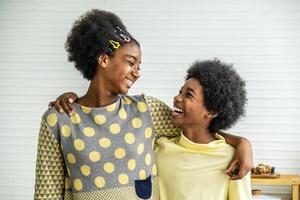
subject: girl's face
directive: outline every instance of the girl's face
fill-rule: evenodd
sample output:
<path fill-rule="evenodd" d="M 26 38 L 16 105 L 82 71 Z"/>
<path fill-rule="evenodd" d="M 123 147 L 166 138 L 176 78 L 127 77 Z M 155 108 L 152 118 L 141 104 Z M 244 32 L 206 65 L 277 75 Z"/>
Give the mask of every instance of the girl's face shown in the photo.
<path fill-rule="evenodd" d="M 107 89 L 112 93 L 116 95 L 121 94 L 127 94 L 131 87 L 140 76 L 140 71 L 139 73 L 140 68 L 141 58 L 142 55 L 140 47 L 134 42 L 131 42 L 124 45 L 115 51 L 115 55 L 113 57 L 109 57 L 104 69 L 103 74 L 105 80 L 105 84 L 107 84 Z"/>
<path fill-rule="evenodd" d="M 192 78 L 187 80 L 181 89 L 178 95 L 174 97 L 174 101 L 173 103 L 174 107 L 174 111 L 172 115 L 173 122 L 178 126 L 184 129 L 189 127 L 196 126 L 200 126 L 204 128 L 207 128 L 211 120 L 210 113 L 207 109 L 204 104 L 204 100 L 203 89 L 201 85 L 198 80 Z"/>

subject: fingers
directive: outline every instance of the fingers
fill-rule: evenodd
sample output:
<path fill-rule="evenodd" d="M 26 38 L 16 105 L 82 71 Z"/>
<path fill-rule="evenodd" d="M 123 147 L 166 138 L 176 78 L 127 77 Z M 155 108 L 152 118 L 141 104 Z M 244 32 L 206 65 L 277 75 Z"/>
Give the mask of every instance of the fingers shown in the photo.
<path fill-rule="evenodd" d="M 61 106 L 61 102 L 60 104 L 61 100 L 60 102 L 60 97 L 58 97 L 55 102 L 54 104 L 55 108 L 58 112 L 63 113 L 64 111 L 62 107 Z"/>
<path fill-rule="evenodd" d="M 63 109 L 70 117 L 73 113 L 72 107 L 66 99 L 62 99 L 62 101 L 60 102 Z"/>
<path fill-rule="evenodd" d="M 238 163 L 238 161 L 239 160 L 233 159 L 227 168 L 226 171 L 227 174 L 232 173 L 233 173 L 233 172 L 236 167 Z"/>
<path fill-rule="evenodd" d="M 55 104 L 55 102 L 53 101 L 51 102 L 49 102 L 48 107 L 48 109 L 52 108 Z"/>
<path fill-rule="evenodd" d="M 242 165 L 238 166 L 240 165 L 235 166 L 239 168 L 235 168 L 238 169 L 237 171 L 230 174 L 230 179 L 233 180 L 238 180 L 243 178 L 244 177 L 250 172 L 251 168 L 250 166 Z M 237 164 L 239 164 L 238 162 Z"/>
<path fill-rule="evenodd" d="M 75 102 L 78 98 L 78 97 L 75 93 L 69 92 L 67 96 L 68 96 L 68 102 L 71 103 Z"/>

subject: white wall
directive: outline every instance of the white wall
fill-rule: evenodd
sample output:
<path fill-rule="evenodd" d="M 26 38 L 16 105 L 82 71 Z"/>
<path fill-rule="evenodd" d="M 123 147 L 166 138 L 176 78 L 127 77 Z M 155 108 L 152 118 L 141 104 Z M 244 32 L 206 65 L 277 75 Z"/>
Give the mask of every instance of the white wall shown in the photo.
<path fill-rule="evenodd" d="M 123 20 L 130 31 L 141 42 L 143 52 L 142 77 L 130 94 L 143 92 L 158 97 L 170 104 L 182 83 L 186 68 L 196 59 L 205 59 L 217 57 L 225 61 L 234 63 L 238 71 L 247 80 L 248 98 L 247 116 L 231 132 L 248 138 L 253 142 L 255 163 L 269 163 L 282 173 L 300 173 L 300 21 L 300 0 L 192 0 L 188 1 L 172 0 L 153 0 L 149 1 L 131 0 L 98 0 L 0 0 L 0 138 L 0 200 L 32 199 L 37 141 L 40 118 L 50 100 L 54 100 L 58 95 L 66 91 L 74 91 L 82 95 L 88 84 L 68 61 L 64 48 L 64 41 L 74 19 L 90 8 L 107 9 L 117 13 Z M 289 193 L 289 187 L 274 188 L 265 189 L 280 193 Z"/>

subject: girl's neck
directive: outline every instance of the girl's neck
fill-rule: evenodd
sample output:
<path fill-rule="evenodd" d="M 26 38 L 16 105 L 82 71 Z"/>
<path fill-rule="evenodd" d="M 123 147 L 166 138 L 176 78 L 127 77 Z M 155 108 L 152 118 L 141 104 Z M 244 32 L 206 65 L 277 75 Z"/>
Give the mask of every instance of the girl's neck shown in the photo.
<path fill-rule="evenodd" d="M 211 134 L 207 128 L 199 127 L 190 127 L 188 128 L 183 128 L 183 135 L 189 139 L 191 141 L 195 143 L 203 144 L 207 144 L 215 140 L 214 136 Z"/>
<path fill-rule="evenodd" d="M 86 94 L 78 99 L 77 102 L 78 103 L 85 106 L 90 107 L 103 107 L 109 105 L 113 103 L 117 100 L 118 96 L 118 94 L 114 94 L 108 90 L 105 86 L 106 84 L 100 82 L 94 79 L 90 82 L 90 85 Z"/>

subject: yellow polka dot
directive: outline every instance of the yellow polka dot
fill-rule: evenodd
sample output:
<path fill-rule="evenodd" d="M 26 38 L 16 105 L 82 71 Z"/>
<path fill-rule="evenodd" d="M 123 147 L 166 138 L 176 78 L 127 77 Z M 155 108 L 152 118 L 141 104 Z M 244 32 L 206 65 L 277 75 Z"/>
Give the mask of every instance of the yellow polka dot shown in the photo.
<path fill-rule="evenodd" d="M 149 127 L 145 129 L 145 136 L 148 140 L 152 135 L 152 129 Z"/>
<path fill-rule="evenodd" d="M 139 173 L 139 177 L 141 180 L 145 180 L 146 178 L 146 171 L 145 170 L 141 170 Z"/>
<path fill-rule="evenodd" d="M 125 142 L 128 144 L 133 144 L 135 141 L 135 137 L 133 133 L 126 133 L 124 137 Z"/>
<path fill-rule="evenodd" d="M 80 116 L 76 113 L 75 113 L 71 116 L 71 120 L 74 124 L 78 124 L 82 121 L 81 120 Z"/>
<path fill-rule="evenodd" d="M 48 125 L 52 127 L 56 125 L 57 121 L 57 115 L 54 113 L 52 113 L 48 115 L 47 118 L 47 123 L 50 124 Z"/>
<path fill-rule="evenodd" d="M 91 112 L 91 108 L 83 106 L 81 106 L 82 111 L 85 113 L 87 113 L 87 114 Z"/>
<path fill-rule="evenodd" d="M 65 180 L 65 189 L 69 189 L 71 186 L 70 178 L 66 177 Z"/>
<path fill-rule="evenodd" d="M 102 138 L 98 140 L 100 141 L 98 142 L 101 147 L 103 148 L 107 148 L 111 146 L 111 142 L 110 139 L 106 138 Z"/>
<path fill-rule="evenodd" d="M 132 122 L 132 126 L 135 128 L 140 128 L 142 125 L 142 120 L 139 118 L 137 117 L 133 119 Z"/>
<path fill-rule="evenodd" d="M 85 176 L 89 176 L 91 172 L 91 170 L 89 166 L 87 165 L 82 165 L 80 168 L 81 173 Z"/>
<path fill-rule="evenodd" d="M 119 124 L 115 123 L 111 125 L 110 128 L 110 132 L 113 134 L 118 134 L 120 132 L 120 128 Z"/>
<path fill-rule="evenodd" d="M 74 188 L 78 191 L 82 190 L 83 184 L 82 186 L 82 181 L 79 179 L 75 179 L 74 182 Z"/>
<path fill-rule="evenodd" d="M 81 151 L 85 148 L 85 144 L 83 140 L 79 139 L 76 139 L 74 142 L 74 146 L 77 151 Z"/>
<path fill-rule="evenodd" d="M 90 127 L 86 127 L 86 129 L 85 127 L 83 131 L 84 133 L 87 137 L 93 137 L 95 134 L 95 130 L 94 129 Z"/>
<path fill-rule="evenodd" d="M 106 121 L 106 117 L 103 115 L 96 115 L 94 118 L 95 123 L 99 125 L 101 125 L 105 123 Z"/>
<path fill-rule="evenodd" d="M 131 104 L 132 100 L 130 98 L 126 97 L 124 97 L 123 102 L 123 103 L 127 105 Z"/>
<path fill-rule="evenodd" d="M 128 183 L 129 182 L 129 178 L 128 178 L 127 174 L 122 173 L 122 174 L 119 175 L 118 179 L 120 184 L 124 185 Z"/>
<path fill-rule="evenodd" d="M 148 152 L 145 157 L 145 162 L 147 166 L 148 164 L 148 167 L 151 163 L 151 156 Z"/>
<path fill-rule="evenodd" d="M 121 108 L 119 111 L 119 117 L 122 119 L 126 119 L 127 118 L 127 114 L 125 110 L 126 109 Z"/>
<path fill-rule="evenodd" d="M 144 151 L 144 144 L 142 143 L 140 143 L 137 148 L 137 150 L 138 154 L 142 154 Z"/>
<path fill-rule="evenodd" d="M 114 155 L 117 159 L 121 159 L 125 157 L 126 153 L 126 152 L 123 148 L 119 148 L 115 150 Z"/>
<path fill-rule="evenodd" d="M 112 173 L 114 171 L 115 167 L 113 163 L 109 162 L 108 162 L 104 164 L 104 171 L 107 173 Z"/>
<path fill-rule="evenodd" d="M 93 151 L 89 153 L 89 158 L 92 162 L 96 162 L 100 160 L 100 156 L 101 157 L 99 152 L 95 151 Z"/>
<path fill-rule="evenodd" d="M 99 176 L 95 178 L 95 183 L 96 187 L 101 188 L 103 188 L 104 187 L 106 182 L 105 181 L 104 177 Z"/>
<path fill-rule="evenodd" d="M 127 164 L 129 170 L 134 170 L 136 167 L 136 161 L 134 159 L 130 159 Z"/>
<path fill-rule="evenodd" d="M 69 126 L 67 125 L 63 125 L 61 128 L 62 135 L 65 137 L 69 137 L 71 133 L 71 130 Z"/>
<path fill-rule="evenodd" d="M 152 168 L 152 175 L 155 176 L 157 175 L 157 167 L 155 163 Z"/>
<path fill-rule="evenodd" d="M 74 164 L 76 163 L 76 159 L 74 155 L 72 153 L 68 153 L 67 156 L 67 161 L 68 159 L 69 163 Z"/>
<path fill-rule="evenodd" d="M 141 112 L 146 112 L 147 110 L 147 105 L 143 102 L 138 102 L 137 105 L 138 110 Z"/>
<path fill-rule="evenodd" d="M 116 106 L 116 103 L 112 104 L 106 107 L 106 110 L 109 112 L 113 112 L 111 111 L 115 110 Z"/>

